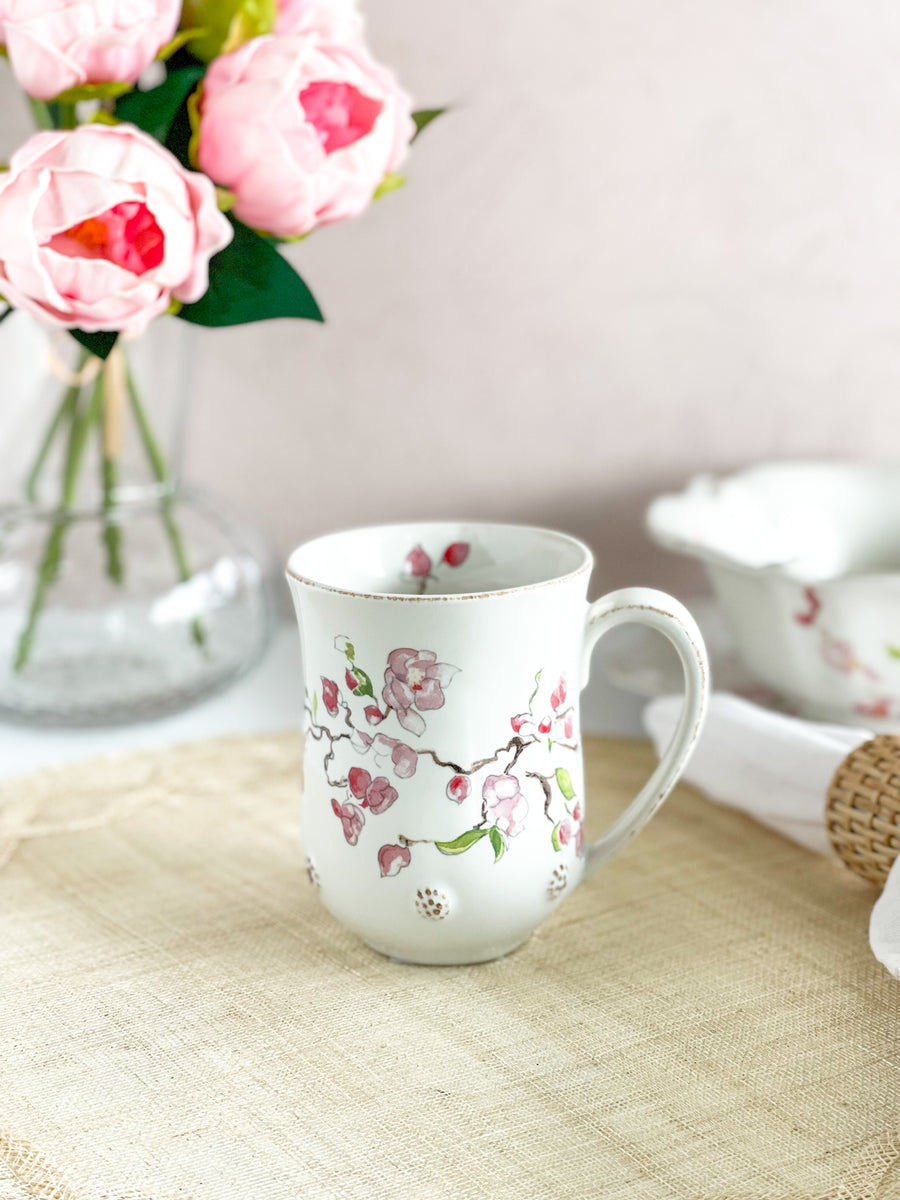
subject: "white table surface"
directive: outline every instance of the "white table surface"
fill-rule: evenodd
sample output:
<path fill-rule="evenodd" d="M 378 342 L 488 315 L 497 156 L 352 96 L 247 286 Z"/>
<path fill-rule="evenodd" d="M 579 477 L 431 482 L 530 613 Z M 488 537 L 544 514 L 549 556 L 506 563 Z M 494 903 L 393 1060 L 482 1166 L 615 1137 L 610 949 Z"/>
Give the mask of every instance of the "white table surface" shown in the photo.
<path fill-rule="evenodd" d="M 0 723 L 0 778 L 109 753 L 117 753 L 236 734 L 285 730 L 299 727 L 302 713 L 299 641 L 294 625 L 280 626 L 262 663 L 229 690 L 173 716 L 139 724 L 79 730 L 55 730 Z M 639 716 L 646 700 L 609 683 L 603 670 L 605 646 L 601 644 L 595 655 L 591 682 L 583 697 L 583 727 L 586 732 L 626 736 L 643 736 Z"/>

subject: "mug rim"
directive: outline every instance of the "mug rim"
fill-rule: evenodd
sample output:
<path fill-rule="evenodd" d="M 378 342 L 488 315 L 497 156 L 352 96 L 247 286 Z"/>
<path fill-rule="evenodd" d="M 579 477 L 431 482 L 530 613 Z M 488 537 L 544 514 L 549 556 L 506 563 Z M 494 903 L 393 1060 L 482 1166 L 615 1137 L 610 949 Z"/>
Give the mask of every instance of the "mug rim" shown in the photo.
<path fill-rule="evenodd" d="M 455 520 L 399 521 L 337 529 L 307 540 L 295 547 L 290 553 L 285 568 L 285 576 L 311 588 L 361 599 L 412 602 L 435 602 L 468 601 L 508 596 L 563 584 L 589 573 L 595 564 L 592 551 L 584 541 L 560 530 L 524 523 L 459 519 Z M 430 531 L 453 526 L 461 526 L 483 531 L 503 531 L 512 530 L 549 537 L 578 551 L 582 557 L 578 566 L 563 574 L 535 582 L 510 587 L 458 593 L 434 593 L 416 594 L 393 592 L 369 592 L 336 586 L 302 574 L 290 565 L 300 551 L 317 543 L 346 536 L 381 532 L 405 528 L 422 532 L 423 537 Z"/>

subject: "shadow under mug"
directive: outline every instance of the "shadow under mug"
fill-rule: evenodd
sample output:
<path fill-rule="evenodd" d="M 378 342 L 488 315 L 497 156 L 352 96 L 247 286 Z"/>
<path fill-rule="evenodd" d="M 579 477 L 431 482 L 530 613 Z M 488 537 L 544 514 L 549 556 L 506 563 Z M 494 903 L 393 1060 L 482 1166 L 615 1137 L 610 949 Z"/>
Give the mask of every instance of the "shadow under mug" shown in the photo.
<path fill-rule="evenodd" d="M 381 526 L 335 533 L 304 544 L 291 555 L 286 571 L 299 621 L 305 682 L 305 737 L 302 830 L 310 877 L 331 913 L 375 950 L 401 960 L 429 965 L 482 962 L 512 952 L 573 891 L 647 822 L 668 795 L 685 767 L 702 725 L 708 692 L 708 667 L 700 631 L 683 605 L 661 592 L 640 587 L 616 591 L 588 606 L 586 592 L 593 559 L 585 544 L 558 531 L 468 521 Z M 603 634 L 626 621 L 649 625 L 672 641 L 683 667 L 686 699 L 674 738 L 644 788 L 608 830 L 592 844 L 584 843 L 585 798 L 578 697 L 588 679 L 592 648 Z"/>

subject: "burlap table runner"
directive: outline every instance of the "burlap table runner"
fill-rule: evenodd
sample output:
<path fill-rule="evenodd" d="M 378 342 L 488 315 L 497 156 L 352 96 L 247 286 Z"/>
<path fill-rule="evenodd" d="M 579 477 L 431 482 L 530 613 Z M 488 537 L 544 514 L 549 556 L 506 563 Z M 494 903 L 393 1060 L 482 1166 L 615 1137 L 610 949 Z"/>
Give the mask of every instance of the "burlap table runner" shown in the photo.
<path fill-rule="evenodd" d="M 0 1105 L 0 1197 L 4 1200 L 319 1200 L 745 1200 L 900 1197 L 900 986 L 873 961 L 865 933 L 874 893 L 843 870 L 682 789 L 642 835 L 550 919 L 524 949 L 504 961 L 468 969 L 396 966 L 368 950 L 325 915 L 305 879 L 297 832 L 298 738 L 280 736 L 215 743 L 44 772 L 0 787 L 0 792 Z M 650 751 L 641 743 L 594 742 L 588 752 L 592 823 L 597 827 L 634 792 L 651 767 Z"/>

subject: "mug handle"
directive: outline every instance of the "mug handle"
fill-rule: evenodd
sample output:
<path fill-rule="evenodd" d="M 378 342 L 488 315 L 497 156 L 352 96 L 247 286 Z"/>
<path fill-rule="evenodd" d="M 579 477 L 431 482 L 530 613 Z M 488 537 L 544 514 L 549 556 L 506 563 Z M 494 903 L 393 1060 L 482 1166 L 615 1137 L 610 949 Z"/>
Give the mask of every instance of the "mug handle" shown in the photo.
<path fill-rule="evenodd" d="M 588 877 L 609 859 L 649 821 L 673 789 L 690 758 L 703 725 L 709 691 L 709 667 L 704 643 L 697 624 L 684 606 L 666 593 L 650 588 L 626 588 L 607 594 L 589 607 L 586 619 L 582 668 L 582 690 L 588 681 L 592 653 L 599 639 L 612 628 L 625 623 L 644 624 L 662 633 L 672 643 L 680 658 L 685 680 L 685 700 L 677 727 L 653 774 L 634 800 L 606 831 L 587 848 L 584 878 Z"/>

